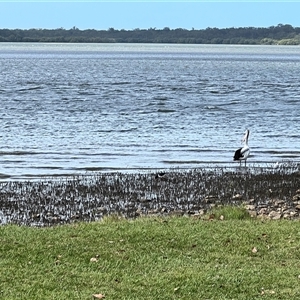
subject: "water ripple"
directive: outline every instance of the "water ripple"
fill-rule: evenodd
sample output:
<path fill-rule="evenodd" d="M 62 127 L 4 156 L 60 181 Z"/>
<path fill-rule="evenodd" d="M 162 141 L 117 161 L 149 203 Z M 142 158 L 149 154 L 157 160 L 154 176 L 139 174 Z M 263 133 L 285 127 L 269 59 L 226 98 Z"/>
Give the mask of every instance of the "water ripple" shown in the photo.
<path fill-rule="evenodd" d="M 88 171 L 180 167 L 194 167 L 211 163 L 236 166 L 232 159 L 234 150 L 241 146 L 240 142 L 245 129 L 249 127 L 251 154 L 248 163 L 273 162 L 283 160 L 300 160 L 300 117 L 299 112 L 300 91 L 299 76 L 300 62 L 297 48 L 289 47 L 224 47 L 201 45 L 170 46 L 167 51 L 162 45 L 145 45 L 142 52 L 136 49 L 137 45 L 108 45 L 118 51 L 102 51 L 107 45 L 84 45 L 85 52 L 77 45 L 61 45 L 69 50 L 62 51 L 52 45 L 33 45 L 30 49 L 22 44 L 16 44 L 13 51 L 0 51 L 1 67 L 10 71 L 1 73 L 0 108 L 1 131 L 0 178 L 30 178 L 54 174 L 75 174 Z M 151 49 L 146 54 L 144 49 Z"/>

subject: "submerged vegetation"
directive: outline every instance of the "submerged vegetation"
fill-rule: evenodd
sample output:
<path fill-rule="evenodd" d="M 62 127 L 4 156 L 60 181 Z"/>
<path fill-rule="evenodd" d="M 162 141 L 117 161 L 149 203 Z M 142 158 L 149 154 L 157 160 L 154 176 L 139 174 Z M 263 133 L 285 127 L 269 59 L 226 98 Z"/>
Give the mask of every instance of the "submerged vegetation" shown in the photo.
<path fill-rule="evenodd" d="M 81 30 L 75 27 L 68 29 L 61 28 L 55 29 L 30 29 L 26 30 L 16 29 L 0 29 L 0 42 L 48 42 L 71 43 L 166 43 L 189 44 L 258 44 L 271 45 L 275 44 L 284 45 L 300 45 L 300 27 L 294 27 L 288 24 L 279 24 L 276 26 L 271 26 L 267 28 L 246 27 L 234 28 L 208 28 L 199 30 L 195 29 L 189 30 L 181 28 L 171 29 L 168 27 L 161 29 L 151 28 L 147 29 L 119 30 L 112 28 L 105 30 L 95 30 L 93 29 Z"/>
<path fill-rule="evenodd" d="M 0 216 L 1 223 L 13 223 L 23 225 L 45 226 L 83 221 L 97 221 L 108 215 L 118 215 L 127 218 L 133 218 L 145 215 L 195 215 L 202 214 L 215 207 L 230 205 L 239 206 L 246 203 L 258 210 L 265 208 L 274 204 L 284 204 L 284 210 L 288 213 L 292 212 L 295 219 L 299 214 L 295 207 L 299 204 L 300 196 L 300 168 L 298 164 L 291 164 L 287 166 L 276 169 L 265 167 L 242 168 L 235 170 L 223 168 L 184 170 L 169 170 L 161 176 L 156 173 L 101 173 L 90 176 L 79 176 L 68 178 L 36 181 L 14 182 L 0 182 L 0 201 L 1 205 Z"/>

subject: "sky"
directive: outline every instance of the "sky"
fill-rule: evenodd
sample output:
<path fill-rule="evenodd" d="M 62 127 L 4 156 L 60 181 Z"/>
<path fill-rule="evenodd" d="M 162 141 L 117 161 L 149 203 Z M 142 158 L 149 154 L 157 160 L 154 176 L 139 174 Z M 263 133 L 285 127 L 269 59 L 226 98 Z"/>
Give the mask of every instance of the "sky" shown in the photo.
<path fill-rule="evenodd" d="M 29 1 L 22 0 L 16 1 L 12 0 L 8 1 L 0 0 L 0 28 L 15 29 L 55 29 L 60 28 L 69 29 L 75 27 L 82 30 L 87 29 L 105 30 L 112 28 L 120 30 L 147 29 L 151 28 L 162 29 L 166 27 L 173 29 L 179 28 L 188 29 L 222 28 L 243 27 L 268 27 L 280 24 L 288 24 L 294 27 L 300 27 L 300 0 L 290 1 L 249 1 L 245 0 L 237 1 L 203 1 L 199 0 L 189 1 L 180 1 L 176 0 L 170 1 L 145 0 L 121 1 L 112 0 L 108 1 L 99 0 L 89 1 L 68 0 L 62 1 L 45 1 L 41 0 Z"/>

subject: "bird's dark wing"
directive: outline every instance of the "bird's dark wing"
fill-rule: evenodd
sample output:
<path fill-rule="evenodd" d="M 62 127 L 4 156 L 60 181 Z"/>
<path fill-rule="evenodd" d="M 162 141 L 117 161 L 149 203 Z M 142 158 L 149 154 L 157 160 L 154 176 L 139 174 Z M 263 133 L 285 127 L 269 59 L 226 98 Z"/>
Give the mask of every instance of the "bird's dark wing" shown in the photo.
<path fill-rule="evenodd" d="M 240 149 L 236 150 L 233 158 L 234 160 L 238 160 L 244 156 L 242 155 L 241 150 L 244 148 L 238 148 Z"/>

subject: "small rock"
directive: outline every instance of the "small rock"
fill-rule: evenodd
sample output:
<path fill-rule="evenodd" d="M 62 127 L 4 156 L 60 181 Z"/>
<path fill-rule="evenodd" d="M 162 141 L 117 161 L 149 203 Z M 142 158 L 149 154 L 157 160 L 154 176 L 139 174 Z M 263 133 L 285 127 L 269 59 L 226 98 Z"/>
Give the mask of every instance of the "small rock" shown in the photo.
<path fill-rule="evenodd" d="M 96 257 L 92 257 L 90 260 L 90 262 L 98 262 L 98 259 Z"/>
<path fill-rule="evenodd" d="M 300 200 L 300 194 L 296 194 L 298 195 L 294 195 L 292 199 L 294 201 L 296 201 Z"/>
<path fill-rule="evenodd" d="M 285 202 L 284 200 L 277 200 L 274 202 L 275 206 L 279 206 L 286 203 Z"/>
<path fill-rule="evenodd" d="M 255 205 L 246 205 L 245 208 L 246 210 L 250 210 L 251 211 L 255 210 Z"/>
<path fill-rule="evenodd" d="M 251 218 L 256 218 L 257 216 L 257 212 L 255 210 L 251 210 L 250 209 L 249 214 Z"/>
<path fill-rule="evenodd" d="M 283 215 L 279 212 L 275 211 L 271 211 L 268 216 L 271 218 L 269 219 L 276 220 L 277 220 L 281 218 L 282 216 Z"/>
<path fill-rule="evenodd" d="M 267 208 L 261 208 L 258 212 L 259 215 L 265 215 L 267 212 Z"/>
<path fill-rule="evenodd" d="M 258 251 L 256 247 L 253 247 L 251 251 L 253 252 L 251 253 L 257 253 Z"/>
<path fill-rule="evenodd" d="M 205 214 L 205 210 L 204 209 L 200 209 L 199 211 L 199 215 L 203 216 Z"/>
<path fill-rule="evenodd" d="M 105 297 L 105 295 L 103 294 L 93 294 L 93 297 L 96 299 L 104 299 Z"/>

